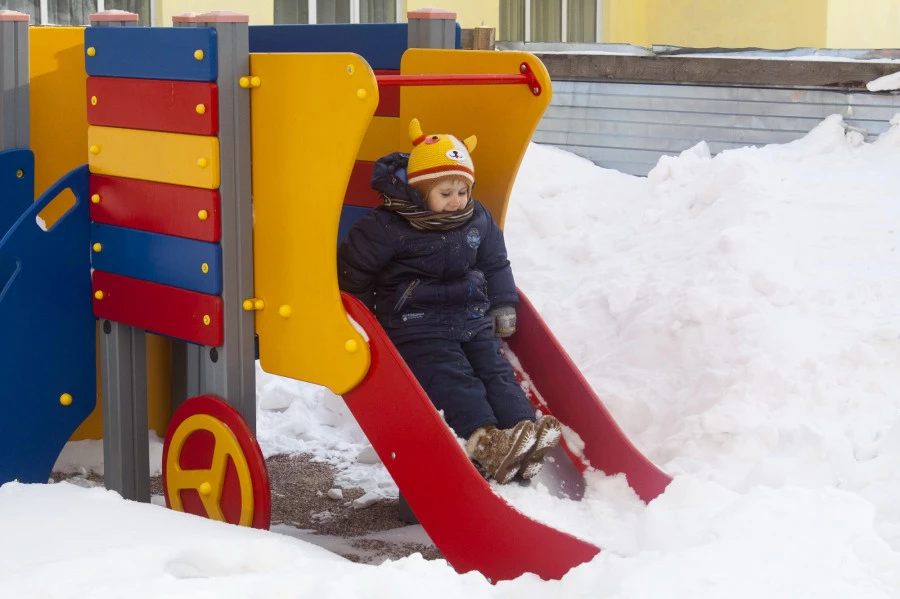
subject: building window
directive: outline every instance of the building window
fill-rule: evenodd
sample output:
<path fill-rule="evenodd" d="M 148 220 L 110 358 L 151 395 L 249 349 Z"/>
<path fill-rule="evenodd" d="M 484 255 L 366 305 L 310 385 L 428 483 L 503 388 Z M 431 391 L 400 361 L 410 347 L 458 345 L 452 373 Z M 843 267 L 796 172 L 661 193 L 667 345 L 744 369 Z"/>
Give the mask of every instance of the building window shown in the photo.
<path fill-rule="evenodd" d="M 402 18 L 402 3 L 397 0 L 274 0 L 274 24 L 313 24 L 336 23 L 371 23 L 400 22 Z"/>
<path fill-rule="evenodd" d="M 90 24 L 89 18 L 91 14 L 105 10 L 124 10 L 139 14 L 139 25 L 150 25 L 153 21 L 152 6 L 152 0 L 5 0 L 0 2 L 0 9 L 13 10 L 24 13 L 29 15 L 31 24 L 66 26 L 86 26 Z"/>
<path fill-rule="evenodd" d="M 508 41 L 573 42 L 602 42 L 600 22 L 602 0 L 500 0 L 500 22 L 498 39 Z"/>

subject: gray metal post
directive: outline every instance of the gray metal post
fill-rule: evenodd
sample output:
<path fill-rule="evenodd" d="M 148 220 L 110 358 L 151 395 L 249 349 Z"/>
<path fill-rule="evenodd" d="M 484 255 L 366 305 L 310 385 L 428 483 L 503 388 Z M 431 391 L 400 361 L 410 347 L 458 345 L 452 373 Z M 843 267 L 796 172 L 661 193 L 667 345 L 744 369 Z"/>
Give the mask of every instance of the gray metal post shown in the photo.
<path fill-rule="evenodd" d="M 238 410 L 253 432 L 256 423 L 255 370 L 255 329 L 253 312 L 242 309 L 243 300 L 253 297 L 253 258 L 250 153 L 250 104 L 249 89 L 241 87 L 239 82 L 243 76 L 249 83 L 249 16 L 228 11 L 215 11 L 201 14 L 186 14 L 173 17 L 173 24 L 177 26 L 211 27 L 217 31 L 219 114 L 220 180 L 223 280 L 224 345 L 218 348 L 204 347 L 197 349 L 186 348 L 186 385 L 190 393 L 192 377 L 199 365 L 199 393 L 217 395 Z"/>
<path fill-rule="evenodd" d="M 102 366 L 104 482 L 107 488 L 118 492 L 126 499 L 150 502 L 149 475 L 149 451 L 146 358 L 146 335 L 144 331 L 125 324 L 103 320 L 101 335 L 101 362 Z"/>
<path fill-rule="evenodd" d="M 454 49 L 456 45 L 456 13 L 438 8 L 425 8 L 407 12 L 408 32 L 408 48 L 414 48 Z"/>
<path fill-rule="evenodd" d="M 29 16 L 21 12 L 2 10 L 0 14 L 0 150 L 28 148 L 30 144 L 29 74 L 29 43 L 28 38 Z"/>
<path fill-rule="evenodd" d="M 146 331 L 125 324 L 104 320 L 100 337 L 102 391 L 104 478 L 105 486 L 120 493 L 126 499 L 150 502 L 149 473 L 149 435 L 146 357 Z M 121 11 L 106 11 L 90 15 L 91 26 L 132 26 L 137 24 L 138 14 Z"/>

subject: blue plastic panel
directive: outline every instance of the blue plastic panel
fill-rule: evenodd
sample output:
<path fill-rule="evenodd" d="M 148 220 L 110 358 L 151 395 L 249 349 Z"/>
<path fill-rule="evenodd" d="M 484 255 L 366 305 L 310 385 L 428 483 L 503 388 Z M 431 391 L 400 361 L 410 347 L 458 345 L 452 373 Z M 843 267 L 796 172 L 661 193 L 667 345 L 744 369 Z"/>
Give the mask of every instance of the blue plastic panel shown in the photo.
<path fill-rule="evenodd" d="M 85 32 L 85 66 L 88 76 L 124 77 L 147 79 L 162 79 L 186 81 L 215 81 L 217 77 L 217 40 L 215 30 L 210 28 L 176 27 L 159 28 L 129 27 L 86 27 Z"/>
<path fill-rule="evenodd" d="M 218 244 L 118 227 L 91 223 L 91 257 L 93 269 L 212 295 L 219 295 L 222 291 L 221 248 Z M 100 244 L 99 251 L 96 244 Z"/>
<path fill-rule="evenodd" d="M 83 165 L 67 174 L 36 201 L 28 194 L 29 206 L 0 240 L 0 261 L 17 265 L 11 279 L 0 279 L 0 450 L 0 484 L 16 479 L 30 483 L 46 483 L 59 453 L 76 428 L 96 406 L 96 325 L 92 311 L 89 243 L 88 169 Z M 76 197 L 76 204 L 46 232 L 36 222 L 37 215 L 68 187 Z M 72 397 L 68 406 L 59 401 L 65 393 Z"/>
<path fill-rule="evenodd" d="M 34 199 L 34 156 L 32 151 L 27 149 L 15 149 L 0 152 L 0 208 L 0 236 L 4 235 L 32 203 Z"/>
<path fill-rule="evenodd" d="M 361 55 L 373 69 L 388 69 L 399 70 L 401 58 L 407 47 L 407 23 L 377 23 L 369 24 L 270 25 L 249 26 L 249 45 L 251 53 L 337 52 L 351 52 Z"/>
<path fill-rule="evenodd" d="M 361 218 L 373 208 L 369 207 L 361 207 L 345 205 L 342 210 L 339 222 L 338 245 L 345 239 L 351 227 Z"/>

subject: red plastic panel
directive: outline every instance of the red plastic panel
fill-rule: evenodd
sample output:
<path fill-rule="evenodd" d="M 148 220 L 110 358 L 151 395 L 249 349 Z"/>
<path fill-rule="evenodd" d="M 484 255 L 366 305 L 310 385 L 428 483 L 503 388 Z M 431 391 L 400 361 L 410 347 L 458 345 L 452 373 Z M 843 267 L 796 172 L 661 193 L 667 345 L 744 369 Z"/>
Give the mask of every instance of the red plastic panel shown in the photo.
<path fill-rule="evenodd" d="M 547 579 L 558 579 L 576 565 L 589 561 L 600 552 L 600 548 L 526 517 L 496 495 L 475 468 L 372 314 L 355 298 L 342 293 L 343 302 L 349 314 L 365 331 L 369 339 L 372 363 L 366 378 L 343 398 L 424 528 L 449 562 L 460 572 L 477 570 L 494 581 L 513 579 L 529 571 Z"/>
<path fill-rule="evenodd" d="M 206 82 L 102 77 L 88 77 L 86 84 L 87 98 L 87 115 L 89 124 L 125 128 L 207 135 L 215 135 L 218 131 L 218 96 L 216 84 Z"/>
<path fill-rule="evenodd" d="M 582 451 L 592 467 L 609 475 L 624 473 L 629 484 L 642 499 L 649 502 L 664 491 L 672 479 L 645 457 L 629 440 L 571 360 L 525 295 L 519 290 L 520 302 L 517 308 L 517 332 L 507 339 L 510 348 L 516 356 L 553 415 L 576 432 L 586 445 Z"/>
<path fill-rule="evenodd" d="M 220 209 L 220 191 L 154 182 L 92 174 L 90 178 L 90 218 L 95 222 L 210 242 L 218 242 L 221 236 Z"/>
<path fill-rule="evenodd" d="M 400 117 L 400 86 L 379 86 L 379 102 L 375 111 L 374 116 Z M 376 70 L 374 70 L 374 75 L 400 75 L 400 70 Z"/>
<path fill-rule="evenodd" d="M 209 295 L 95 270 L 92 274 L 93 300 L 93 310 L 96 317 L 134 326 L 155 333 L 202 345 L 217 347 L 223 345 L 223 302 L 221 297 Z M 102 292 L 102 299 L 97 299 L 98 292 Z"/>
<path fill-rule="evenodd" d="M 379 193 L 372 189 L 371 184 L 371 180 L 374 163 L 367 161 L 361 161 L 357 160 L 353 166 L 345 195 L 344 201 L 344 205 L 364 207 L 376 207 L 382 205 L 382 201 Z"/>
<path fill-rule="evenodd" d="M 224 481 L 211 480 L 220 492 L 218 502 L 226 521 L 232 524 L 238 524 L 243 506 L 247 504 L 249 498 L 243 496 L 238 479 L 238 467 L 248 475 L 251 483 L 253 516 L 251 526 L 260 529 L 269 529 L 271 513 L 271 493 L 266 463 L 252 430 L 237 410 L 220 398 L 208 394 L 189 399 L 178 408 L 171 418 L 164 443 L 162 461 L 163 466 L 162 483 L 167 507 L 173 507 L 169 491 L 168 456 L 175 433 L 190 417 L 200 414 L 212 416 L 233 434 L 243 456 L 243 464 L 229 457 L 226 462 Z M 217 449 L 220 453 L 229 448 L 216 448 L 217 438 L 214 432 L 198 427 L 190 433 L 177 457 L 179 466 L 184 470 L 205 471 L 213 469 Z M 200 497 L 199 489 L 181 489 L 180 496 L 184 512 L 203 517 L 209 517 Z"/>

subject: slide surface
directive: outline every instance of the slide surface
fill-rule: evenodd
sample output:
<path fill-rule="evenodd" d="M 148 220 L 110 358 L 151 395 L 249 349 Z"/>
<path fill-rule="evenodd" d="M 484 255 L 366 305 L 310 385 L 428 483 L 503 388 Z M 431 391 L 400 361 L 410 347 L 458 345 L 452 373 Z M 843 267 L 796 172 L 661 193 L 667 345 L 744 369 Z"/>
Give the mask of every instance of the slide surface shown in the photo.
<path fill-rule="evenodd" d="M 341 294 L 347 312 L 365 332 L 371 351 L 371 367 L 364 380 L 355 388 L 342 396 L 418 519 L 447 560 L 460 572 L 477 570 L 494 582 L 515 578 L 528 571 L 547 579 L 559 579 L 570 569 L 595 557 L 600 548 L 524 516 L 498 496 L 472 465 L 460 443 L 438 413 L 372 314 L 356 298 Z M 543 483 L 558 486 L 553 492 L 577 499 L 584 486 L 581 474 L 588 465 L 612 474 L 624 471 L 642 499 L 650 500 L 662 491 L 670 479 L 637 452 L 621 432 L 523 295 L 519 317 L 521 329 L 511 339 L 520 338 L 509 346 L 538 392 L 530 395 L 542 398 L 541 410 L 555 414 L 584 440 L 583 458 L 565 459 L 571 454 L 559 449 L 551 466 L 545 467 L 539 479 Z M 547 363 L 533 372 L 526 369 L 542 361 Z M 580 419 L 571 424 L 566 418 Z"/>

